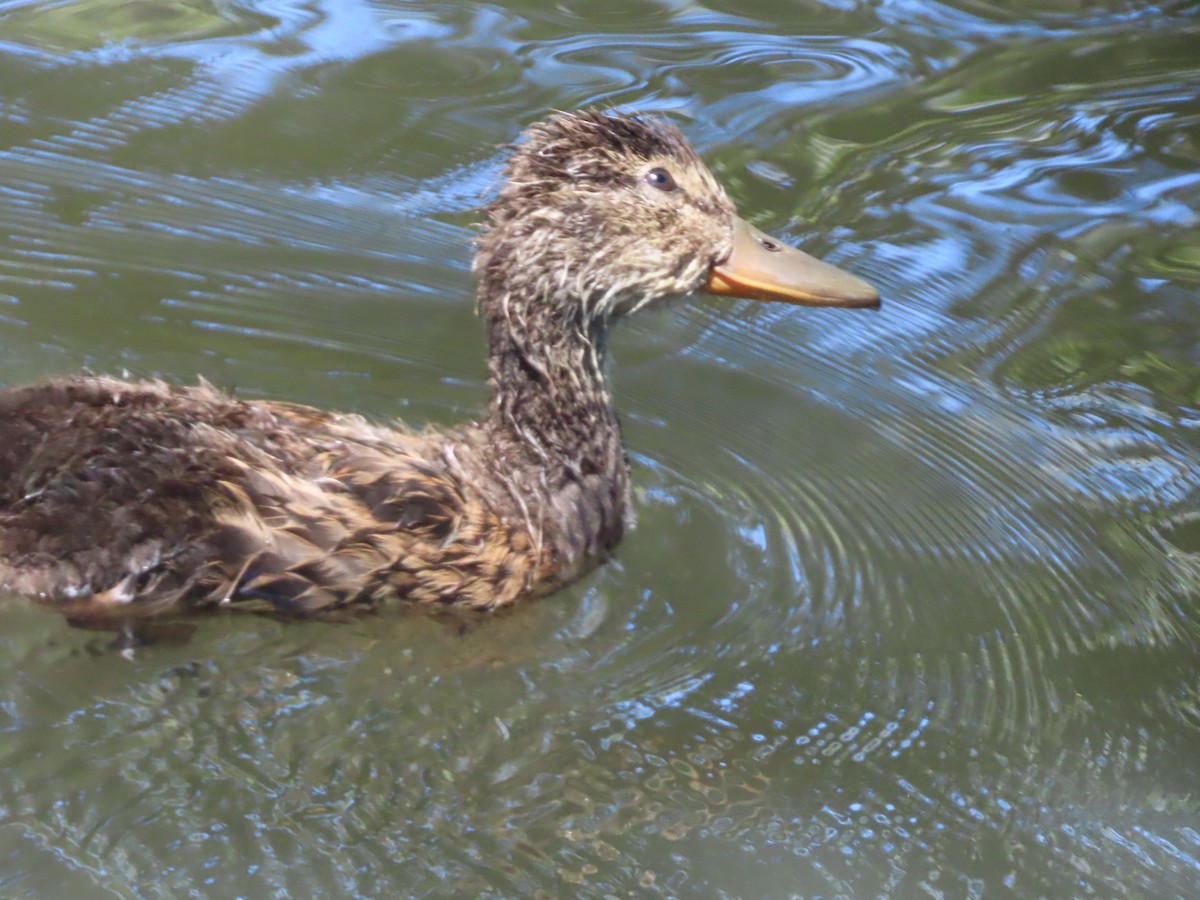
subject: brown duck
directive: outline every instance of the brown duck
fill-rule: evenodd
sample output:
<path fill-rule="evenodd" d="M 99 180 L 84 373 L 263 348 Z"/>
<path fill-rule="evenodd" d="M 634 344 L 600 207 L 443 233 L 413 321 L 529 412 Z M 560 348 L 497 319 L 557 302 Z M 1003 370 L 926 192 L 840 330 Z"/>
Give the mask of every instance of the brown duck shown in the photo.
<path fill-rule="evenodd" d="M 488 340 L 491 400 L 487 417 L 454 429 L 420 433 L 289 403 L 235 400 L 203 382 L 193 388 L 101 377 L 66 378 L 0 391 L 0 587 L 54 604 L 81 625 L 151 615 L 170 609 L 233 606 L 299 615 L 374 606 L 387 599 L 488 610 L 556 590 L 593 569 L 611 553 L 633 521 L 629 473 L 604 372 L 606 338 L 612 323 L 663 298 L 700 291 L 809 305 L 875 307 L 877 291 L 858 279 L 775 241 L 740 220 L 725 193 L 675 128 L 633 117 L 591 111 L 554 116 L 529 128 L 505 168 L 506 182 L 487 210 L 488 226 L 475 255 L 479 308 Z"/>

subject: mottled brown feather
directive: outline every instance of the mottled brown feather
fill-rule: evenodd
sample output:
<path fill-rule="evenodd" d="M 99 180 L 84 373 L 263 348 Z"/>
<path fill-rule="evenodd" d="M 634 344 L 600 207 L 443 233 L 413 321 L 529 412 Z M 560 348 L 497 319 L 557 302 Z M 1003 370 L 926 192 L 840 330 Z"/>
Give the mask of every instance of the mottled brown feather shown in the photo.
<path fill-rule="evenodd" d="M 450 431 L 419 434 L 293 404 L 235 399 L 204 383 L 191 387 L 99 377 L 66 378 L 0 391 L 0 586 L 58 605 L 71 619 L 89 624 L 157 614 L 169 609 L 232 606 L 301 615 L 374 606 L 387 599 L 488 610 L 560 588 L 603 562 L 633 521 L 628 472 L 603 368 L 607 329 L 614 320 L 659 298 L 697 289 L 711 264 L 728 254 L 733 210 L 721 189 L 675 129 L 625 116 L 589 112 L 557 115 L 530 128 L 508 164 L 506 184 L 490 206 L 475 265 L 489 348 L 491 406 L 485 419 Z M 655 166 L 669 166 L 684 189 L 668 199 L 647 188 L 643 174 Z"/>

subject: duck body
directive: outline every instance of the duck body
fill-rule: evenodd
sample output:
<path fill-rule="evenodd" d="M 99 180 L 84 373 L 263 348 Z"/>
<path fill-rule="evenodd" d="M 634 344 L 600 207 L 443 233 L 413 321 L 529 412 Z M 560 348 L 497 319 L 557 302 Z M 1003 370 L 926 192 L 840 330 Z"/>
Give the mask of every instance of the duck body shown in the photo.
<path fill-rule="evenodd" d="M 452 430 L 417 432 L 294 404 L 236 399 L 203 382 L 189 387 L 97 377 L 64 378 L 0 391 L 0 587 L 58 606 L 73 622 L 102 625 L 177 609 L 230 606 L 299 615 L 373 607 L 390 598 L 428 605 L 490 610 L 559 589 L 604 562 L 634 522 L 629 473 L 603 368 L 608 329 L 616 320 L 665 297 L 699 290 L 816 305 L 876 306 L 879 297 L 863 282 L 769 239 L 739 219 L 721 188 L 675 129 L 626 116 L 587 112 L 558 115 L 531 127 L 510 160 L 476 256 L 480 311 L 488 340 L 491 400 L 486 417 Z"/>
<path fill-rule="evenodd" d="M 0 585 L 59 606 L 77 622 L 154 614 L 180 605 L 264 607 L 296 615 L 372 606 L 388 598 L 488 610 L 555 589 L 597 566 L 621 539 L 630 509 L 624 460 L 601 478 L 552 477 L 544 463 L 531 470 L 524 449 L 482 423 L 440 433 L 417 434 L 299 405 L 240 401 L 203 384 L 191 387 L 93 377 L 61 380 L 0 392 L 0 548 Z"/>

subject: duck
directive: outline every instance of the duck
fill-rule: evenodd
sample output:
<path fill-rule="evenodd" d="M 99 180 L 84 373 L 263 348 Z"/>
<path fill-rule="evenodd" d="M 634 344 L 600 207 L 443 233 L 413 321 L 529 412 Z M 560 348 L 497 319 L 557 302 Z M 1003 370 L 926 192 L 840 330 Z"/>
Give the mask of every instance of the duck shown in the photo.
<path fill-rule="evenodd" d="M 676 127 L 655 118 L 598 109 L 554 113 L 527 128 L 513 147 L 476 244 L 477 310 L 486 336 L 490 401 L 478 420 L 453 427 L 421 430 L 287 402 L 236 398 L 202 379 L 189 385 L 97 375 L 61 377 L 0 390 L 0 589 L 51 605 L 84 627 L 194 610 L 233 608 L 297 617 L 376 609 L 386 602 L 487 612 L 557 591 L 603 564 L 635 523 L 631 476 L 606 372 L 608 336 L 616 322 L 669 299 L 703 293 L 812 306 L 879 308 L 879 293 L 863 280 L 769 236 L 740 217 L 725 191 Z"/>

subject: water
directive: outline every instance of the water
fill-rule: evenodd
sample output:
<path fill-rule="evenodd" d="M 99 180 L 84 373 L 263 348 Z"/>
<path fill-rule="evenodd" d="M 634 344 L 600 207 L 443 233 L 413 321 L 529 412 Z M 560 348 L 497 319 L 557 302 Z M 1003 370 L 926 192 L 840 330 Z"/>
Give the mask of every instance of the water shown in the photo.
<path fill-rule="evenodd" d="M 634 321 L 615 338 L 615 384 L 640 493 L 640 525 L 611 566 L 554 598 L 467 626 L 394 610 L 348 626 L 212 616 L 184 644 L 161 642 L 122 659 L 105 635 L 79 631 L 17 597 L 0 601 L 0 883 L 6 896 L 548 895 L 905 896 L 1191 896 L 1200 877 L 1200 304 L 1200 6 L 1070 0 L 760 4 L 652 2 L 509 4 L 9 0 L 0 14 L 0 384 L 84 370 L 212 381 L 245 396 L 280 398 L 416 422 L 460 422 L 484 402 L 482 339 L 469 302 L 470 227 L 518 127 L 555 108 L 613 104 L 668 115 L 680 123 L 754 223 L 869 278 L 886 297 L 879 315 L 703 300 Z"/>

